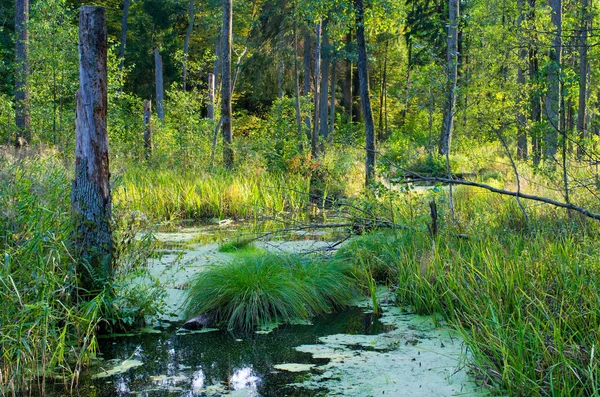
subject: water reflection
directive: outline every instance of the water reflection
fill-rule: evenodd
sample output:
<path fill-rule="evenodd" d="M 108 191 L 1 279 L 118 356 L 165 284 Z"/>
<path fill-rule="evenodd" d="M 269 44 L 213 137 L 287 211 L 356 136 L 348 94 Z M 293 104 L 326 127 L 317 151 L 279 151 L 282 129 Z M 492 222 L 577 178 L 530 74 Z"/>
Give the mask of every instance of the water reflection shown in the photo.
<path fill-rule="evenodd" d="M 197 370 L 193 375 L 191 389 L 192 387 L 192 392 L 197 393 L 199 393 L 204 386 L 206 377 L 203 371 L 201 370 Z"/>
<path fill-rule="evenodd" d="M 253 371 L 250 367 L 246 367 L 241 369 L 236 370 L 230 379 L 230 386 L 232 390 L 249 389 L 247 388 L 256 389 L 257 385 L 260 379 L 256 376 L 255 376 Z"/>

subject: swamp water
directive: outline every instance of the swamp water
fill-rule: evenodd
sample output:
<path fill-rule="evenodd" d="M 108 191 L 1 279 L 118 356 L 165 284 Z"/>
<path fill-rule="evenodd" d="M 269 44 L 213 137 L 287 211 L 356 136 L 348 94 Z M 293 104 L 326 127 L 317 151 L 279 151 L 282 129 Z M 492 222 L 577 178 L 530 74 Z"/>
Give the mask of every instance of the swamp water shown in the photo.
<path fill-rule="evenodd" d="M 473 396 L 486 395 L 471 382 L 463 364 L 465 357 L 464 343 L 450 330 L 435 327 L 431 317 L 418 316 L 391 304 L 391 296 L 381 296 L 384 317 L 377 319 L 370 312 L 366 301 L 356 302 L 358 306 L 338 313 L 319 317 L 308 323 L 273 327 L 248 335 L 236 335 L 220 330 L 187 331 L 180 327 L 182 321 L 180 305 L 185 296 L 185 285 L 193 275 L 208 265 L 221 263 L 236 258 L 231 254 L 219 253 L 217 243 L 208 243 L 214 233 L 224 234 L 214 228 L 192 228 L 174 233 L 161 233 L 157 235 L 163 246 L 163 256 L 150 264 L 152 274 L 160 278 L 168 290 L 168 311 L 159 322 L 136 333 L 100 338 L 99 345 L 102 360 L 80 376 L 79 395 L 93 397 L 138 395 L 143 396 L 372 396 Z M 332 236 L 310 233 L 297 236 L 297 241 L 271 241 L 257 244 L 260 248 L 275 252 L 301 252 L 327 249 Z"/>

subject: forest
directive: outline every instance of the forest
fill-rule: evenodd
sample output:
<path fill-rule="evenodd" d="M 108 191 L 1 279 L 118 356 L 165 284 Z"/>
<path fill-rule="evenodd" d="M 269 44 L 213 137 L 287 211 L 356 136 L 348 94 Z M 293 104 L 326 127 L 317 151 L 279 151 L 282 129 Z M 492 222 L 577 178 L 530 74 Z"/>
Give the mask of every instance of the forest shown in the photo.
<path fill-rule="evenodd" d="M 600 23 L 598 4 L 583 0 L 99 0 L 0 0 L 0 395 L 191 396 L 600 396 L 600 103 L 600 55 L 595 25 Z"/>

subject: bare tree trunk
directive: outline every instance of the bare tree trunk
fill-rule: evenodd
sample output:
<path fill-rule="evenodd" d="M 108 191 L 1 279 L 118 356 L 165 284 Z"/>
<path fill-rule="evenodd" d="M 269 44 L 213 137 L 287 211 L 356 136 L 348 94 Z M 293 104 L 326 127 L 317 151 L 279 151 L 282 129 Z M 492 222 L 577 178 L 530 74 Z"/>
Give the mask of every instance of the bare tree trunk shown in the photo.
<path fill-rule="evenodd" d="M 387 64 L 388 48 L 389 40 L 386 40 L 384 57 L 384 61 L 382 73 L 380 94 L 379 115 L 378 140 L 382 142 L 385 138 L 384 131 L 384 124 L 383 120 L 384 110 L 384 104 L 387 86 Z"/>
<path fill-rule="evenodd" d="M 79 35 L 80 87 L 76 97 L 77 109 L 76 130 L 75 177 L 72 189 L 72 208 L 75 226 L 72 239 L 79 263 L 78 270 L 82 288 L 88 295 L 94 295 L 103 288 L 112 275 L 112 260 L 113 246 L 112 233 L 110 225 L 111 205 L 108 141 L 106 125 L 107 105 L 107 31 L 104 7 L 84 6 L 80 8 Z"/>
<path fill-rule="evenodd" d="M 524 40 L 519 40 L 520 47 L 518 51 L 518 56 L 519 60 L 517 74 L 517 83 L 519 87 L 519 91 L 517 101 L 518 112 L 517 113 L 517 158 L 521 160 L 526 159 L 528 154 L 527 139 L 527 126 L 526 117 L 524 113 L 524 109 L 525 99 L 522 93 L 525 89 L 526 82 L 524 66 L 526 64 L 527 50 L 526 51 Z M 522 30 L 525 10 L 524 11 L 525 0 L 518 0 L 519 14 L 517 24 L 519 29 Z"/>
<path fill-rule="evenodd" d="M 446 97 L 443 122 L 439 148 L 439 154 L 448 155 L 450 151 L 454 117 L 456 105 L 456 92 L 458 67 L 458 32 L 459 8 L 459 0 L 449 0 L 449 18 L 447 48 L 447 63 L 446 67 L 447 73 L 447 80 Z"/>
<path fill-rule="evenodd" d="M 121 29 L 121 36 L 119 54 L 119 69 L 123 71 L 124 63 L 124 59 L 126 46 L 126 42 L 128 27 L 128 14 L 129 10 L 130 0 L 124 0 L 123 5 L 123 11 Z"/>
<path fill-rule="evenodd" d="M 279 32 L 278 43 L 279 66 L 278 73 L 278 98 L 282 99 L 285 93 L 283 85 L 284 85 L 285 65 L 285 52 L 286 52 L 284 39 L 283 32 Z"/>
<path fill-rule="evenodd" d="M 144 143 L 145 154 L 146 160 L 150 158 L 153 152 L 152 121 L 152 110 L 151 101 L 148 100 L 144 102 Z"/>
<path fill-rule="evenodd" d="M 375 136 L 374 126 L 369 94 L 369 85 L 367 65 L 367 58 L 366 45 L 364 31 L 364 11 L 363 0 L 354 0 L 356 12 L 356 28 L 358 55 L 358 76 L 360 87 L 360 94 L 365 123 L 366 143 L 365 178 L 365 184 L 368 185 L 373 182 L 375 167 Z"/>
<path fill-rule="evenodd" d="M 303 58 L 304 66 L 304 95 L 308 103 L 310 97 L 311 85 L 311 45 L 310 34 L 307 28 L 305 33 L 303 42 L 304 48 L 304 60 Z M 308 113 L 305 118 L 306 132 L 307 139 L 312 142 L 312 136 L 311 119 Z"/>
<path fill-rule="evenodd" d="M 232 113 L 231 90 L 231 56 L 232 34 L 232 0 L 223 0 L 223 22 L 221 48 L 222 49 L 221 58 L 222 69 L 221 76 L 222 81 L 221 88 L 221 110 L 223 146 L 223 160 L 225 168 L 232 168 L 234 160 L 233 156 L 232 139 L 232 122 L 231 117 Z"/>
<path fill-rule="evenodd" d="M 160 121 L 163 122 L 164 120 L 164 97 L 163 74 L 163 69 L 162 58 L 159 52 L 158 47 L 155 50 L 155 78 L 156 100 L 157 114 Z"/>
<path fill-rule="evenodd" d="M 319 21 L 316 27 L 316 37 L 315 60 L 315 69 L 314 76 L 315 74 L 314 91 L 314 110 L 312 138 L 311 151 L 313 157 L 316 158 L 319 156 L 318 144 L 320 103 L 320 87 L 321 41 L 321 37 L 322 21 Z"/>
<path fill-rule="evenodd" d="M 320 149 L 323 149 L 323 145 L 327 141 L 329 129 L 328 123 L 329 119 L 329 103 L 328 99 L 329 91 L 329 79 L 330 59 L 329 55 L 330 51 L 330 45 L 327 32 L 328 26 L 327 19 L 322 24 L 322 38 L 321 55 L 322 59 L 320 72 L 321 76 L 320 94 L 321 96 L 319 104 L 320 106 L 320 127 L 319 125 L 320 133 Z"/>
<path fill-rule="evenodd" d="M 344 82 L 342 86 L 342 102 L 345 110 L 346 118 L 346 122 L 352 122 L 352 85 L 352 62 L 348 54 L 346 57 L 344 71 Z M 346 52 L 348 53 L 350 50 L 350 45 L 352 41 L 352 36 L 348 33 L 346 36 Z"/>
<path fill-rule="evenodd" d="M 29 0 L 15 0 L 15 47 L 16 63 L 15 86 L 15 103 L 16 139 L 15 143 L 18 148 L 31 140 L 30 123 L 30 94 L 27 81 L 29 74 L 29 52 L 28 48 L 29 38 L 28 30 L 29 12 Z"/>
<path fill-rule="evenodd" d="M 333 143 L 335 122 L 336 110 L 336 98 L 337 76 L 337 62 L 334 57 L 332 61 L 331 84 L 331 94 L 330 113 L 330 117 L 328 138 L 328 142 Z"/>
<path fill-rule="evenodd" d="M 193 29 L 195 17 L 194 6 L 194 0 L 189 0 L 189 9 L 188 14 L 189 22 L 188 27 L 184 41 L 183 63 L 182 68 L 182 89 L 185 93 L 187 86 L 186 88 L 187 82 L 187 61 L 189 49 L 189 43 Z"/>
<path fill-rule="evenodd" d="M 549 125 L 544 135 L 544 142 L 545 146 L 544 155 L 546 159 L 554 159 L 557 152 L 558 134 L 562 127 L 561 119 L 560 115 L 561 111 L 561 90 L 560 77 L 562 50 L 562 0 L 549 0 L 549 4 L 551 8 L 551 20 L 555 30 L 552 39 L 549 56 L 550 62 L 548 69 L 547 81 L 548 87 L 546 98 L 546 113 Z"/>
<path fill-rule="evenodd" d="M 589 22 L 590 16 L 588 0 L 581 0 L 581 20 L 579 50 L 579 89 L 578 108 L 577 129 L 579 137 L 579 144 L 577 150 L 577 155 L 580 159 L 584 151 L 584 141 L 587 136 L 587 114 L 586 110 L 588 86 L 587 84 L 590 71 L 587 54 L 588 48 L 587 38 L 588 34 Z"/>
<path fill-rule="evenodd" d="M 303 150 L 303 143 L 304 139 L 302 129 L 300 97 L 299 67 L 298 66 L 298 38 L 297 23 L 294 19 L 294 78 L 295 100 L 296 121 L 297 125 L 298 143 L 298 150 L 301 151 Z"/>
<path fill-rule="evenodd" d="M 222 36 L 220 32 L 217 36 L 216 45 L 215 58 L 212 76 L 212 81 L 209 73 L 209 88 L 208 86 L 209 94 L 209 101 L 207 109 L 207 117 L 213 121 L 215 117 L 215 104 L 217 101 L 217 95 L 218 79 L 220 67 L 220 52 L 221 42 Z"/>

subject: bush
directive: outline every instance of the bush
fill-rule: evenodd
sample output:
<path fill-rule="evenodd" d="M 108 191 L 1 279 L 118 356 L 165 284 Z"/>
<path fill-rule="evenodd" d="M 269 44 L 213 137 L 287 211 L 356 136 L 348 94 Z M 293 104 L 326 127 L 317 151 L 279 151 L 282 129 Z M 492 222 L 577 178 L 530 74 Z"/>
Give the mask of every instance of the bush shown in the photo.
<path fill-rule="evenodd" d="M 330 262 L 322 263 L 295 256 L 247 255 L 234 262 L 223 265 L 216 265 L 198 275 L 191 285 L 187 300 L 187 316 L 207 314 L 230 330 L 248 331 L 273 322 L 288 322 L 299 319 L 307 319 L 315 315 L 329 312 L 336 308 L 349 305 L 356 293 L 356 283 L 351 274 L 351 266 L 340 262 Z"/>

